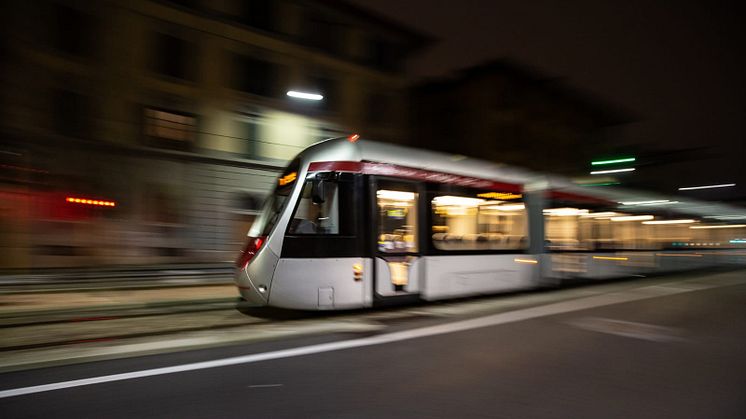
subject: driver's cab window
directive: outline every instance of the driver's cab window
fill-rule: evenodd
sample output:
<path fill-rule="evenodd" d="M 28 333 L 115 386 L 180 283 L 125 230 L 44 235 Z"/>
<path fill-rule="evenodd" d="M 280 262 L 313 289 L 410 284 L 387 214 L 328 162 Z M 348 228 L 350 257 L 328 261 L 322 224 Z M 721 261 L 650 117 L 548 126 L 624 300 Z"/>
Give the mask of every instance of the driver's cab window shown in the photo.
<path fill-rule="evenodd" d="M 332 235 L 349 234 L 351 199 L 350 183 L 340 181 L 332 176 L 322 180 L 315 176 L 307 179 L 303 186 L 300 198 L 288 231 L 291 235 Z M 340 216 L 345 210 L 348 215 Z"/>

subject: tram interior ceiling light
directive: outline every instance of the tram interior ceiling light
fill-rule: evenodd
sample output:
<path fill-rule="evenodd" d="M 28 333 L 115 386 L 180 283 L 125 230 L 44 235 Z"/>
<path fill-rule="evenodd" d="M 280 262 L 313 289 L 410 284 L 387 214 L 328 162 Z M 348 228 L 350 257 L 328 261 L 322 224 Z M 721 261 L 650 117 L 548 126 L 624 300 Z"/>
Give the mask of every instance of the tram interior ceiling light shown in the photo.
<path fill-rule="evenodd" d="M 663 205 L 676 204 L 680 201 L 662 200 L 650 200 L 648 201 L 635 201 L 619 202 L 623 205 L 634 206 L 642 206 L 659 205 Z"/>
<path fill-rule="evenodd" d="M 458 206 L 475 207 L 486 201 L 483 199 L 465 197 L 455 196 L 438 196 L 433 199 L 433 204 L 440 206 Z"/>
<path fill-rule="evenodd" d="M 690 229 L 722 229 L 741 228 L 745 228 L 746 224 L 732 224 L 730 225 L 709 225 L 695 226 L 691 226 Z"/>
<path fill-rule="evenodd" d="M 382 199 L 386 199 L 398 201 L 410 201 L 415 199 L 415 193 L 409 192 L 396 191 L 388 190 L 379 190 L 376 194 L 378 198 Z"/>
<path fill-rule="evenodd" d="M 642 221 L 653 220 L 655 216 L 651 215 L 633 215 L 629 216 L 625 216 L 611 217 L 610 220 L 614 222 L 635 221 Z"/>
<path fill-rule="evenodd" d="M 581 217 L 584 218 L 604 219 L 608 219 L 612 217 L 619 216 L 622 214 L 615 212 L 598 212 L 594 213 L 590 212 L 592 213 L 582 214 Z"/>
<path fill-rule="evenodd" d="M 585 209 L 571 208 L 552 208 L 543 210 L 544 215 L 557 216 L 576 216 L 588 214 L 589 210 Z"/>
<path fill-rule="evenodd" d="M 524 204 L 508 204 L 506 205 L 493 205 L 480 207 L 482 208 L 490 210 L 509 211 L 514 211 L 526 209 Z"/>
<path fill-rule="evenodd" d="M 693 219 L 676 219 L 674 220 L 661 220 L 647 221 L 643 221 L 642 224 L 653 225 L 676 224 L 687 224 L 694 223 L 697 221 Z"/>
<path fill-rule="evenodd" d="M 611 160 L 592 161 L 591 164 L 593 166 L 606 165 L 611 164 L 624 163 L 633 162 L 637 159 L 633 157 L 624 157 L 626 158 L 610 159 Z"/>
<path fill-rule="evenodd" d="M 611 169 L 607 170 L 591 171 L 590 174 L 593 175 L 609 174 L 614 173 L 631 172 L 637 170 L 634 168 L 623 168 L 621 169 Z"/>
<path fill-rule="evenodd" d="M 290 97 L 307 100 L 320 101 L 325 97 L 323 95 L 315 93 L 304 92 L 289 90 L 286 94 Z"/>
<path fill-rule="evenodd" d="M 683 187 L 678 188 L 679 191 L 697 190 L 704 189 L 723 188 L 736 186 L 736 184 L 734 183 L 731 183 L 727 184 L 707 185 L 703 186 Z"/>

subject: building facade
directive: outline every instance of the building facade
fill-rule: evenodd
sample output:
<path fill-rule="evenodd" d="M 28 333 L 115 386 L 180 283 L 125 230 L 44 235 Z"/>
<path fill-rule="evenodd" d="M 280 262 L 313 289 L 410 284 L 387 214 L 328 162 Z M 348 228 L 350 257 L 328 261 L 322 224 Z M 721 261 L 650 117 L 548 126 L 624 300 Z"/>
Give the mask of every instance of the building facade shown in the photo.
<path fill-rule="evenodd" d="M 358 132 L 390 142 L 407 142 L 408 89 L 403 72 L 404 61 L 429 41 L 423 36 L 341 1 L 266 0 L 174 1 L 125 0 L 87 1 L 32 0 L 3 3 L 2 93 L 0 104 L 3 144 L 0 154 L 0 237 L 0 268 L 13 268 L 222 261 L 232 260 L 276 173 L 301 149 L 321 139 Z M 292 90 L 322 94 L 322 101 L 306 101 L 286 96 Z"/>
<path fill-rule="evenodd" d="M 593 99 L 555 80 L 547 79 L 521 66 L 506 60 L 496 60 L 462 70 L 452 77 L 424 82 L 414 88 L 412 135 L 430 149 L 468 155 L 545 172 L 575 176 L 587 169 L 592 158 L 613 148 L 618 138 L 613 128 L 630 121 L 629 114 L 597 99 Z"/>

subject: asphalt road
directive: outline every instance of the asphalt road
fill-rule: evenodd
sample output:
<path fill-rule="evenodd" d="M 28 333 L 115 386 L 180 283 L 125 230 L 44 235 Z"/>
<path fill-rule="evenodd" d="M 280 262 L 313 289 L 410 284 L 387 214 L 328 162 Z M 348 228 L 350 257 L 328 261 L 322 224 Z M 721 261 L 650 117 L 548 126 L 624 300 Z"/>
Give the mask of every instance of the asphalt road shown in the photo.
<path fill-rule="evenodd" d="M 116 417 L 387 418 L 746 418 L 746 279 L 743 272 L 726 274 L 731 282 L 682 284 L 632 287 L 616 294 L 573 299 L 469 319 L 412 319 L 393 328 L 361 335 L 334 334 L 127 359 L 0 374 L 0 417 Z M 9 397 L 3 390 L 166 367 L 177 366 L 174 370 L 159 370 L 156 375 L 103 382 Z M 193 363 L 229 358 L 234 365 L 222 366 Z M 285 352 L 277 352 L 295 348 L 312 348 Z M 184 372 L 183 364 L 196 368 Z"/>

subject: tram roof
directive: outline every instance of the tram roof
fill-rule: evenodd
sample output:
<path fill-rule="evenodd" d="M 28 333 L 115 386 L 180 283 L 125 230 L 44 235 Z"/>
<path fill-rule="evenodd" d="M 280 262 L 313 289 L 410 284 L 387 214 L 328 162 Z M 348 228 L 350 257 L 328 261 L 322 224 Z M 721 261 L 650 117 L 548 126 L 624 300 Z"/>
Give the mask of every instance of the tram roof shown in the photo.
<path fill-rule="evenodd" d="M 577 185 L 565 177 L 532 171 L 500 163 L 469 157 L 408 147 L 363 139 L 351 143 L 346 136 L 322 141 L 311 146 L 303 152 L 302 156 L 312 162 L 341 161 L 384 163 L 401 167 L 522 185 L 525 190 L 545 189 L 570 196 L 591 198 L 617 204 L 620 211 L 635 213 L 665 210 L 677 213 L 723 221 L 738 221 L 737 216 L 743 217 L 740 222 L 746 221 L 746 208 L 714 202 L 698 200 L 679 196 L 608 186 L 591 188 Z"/>

